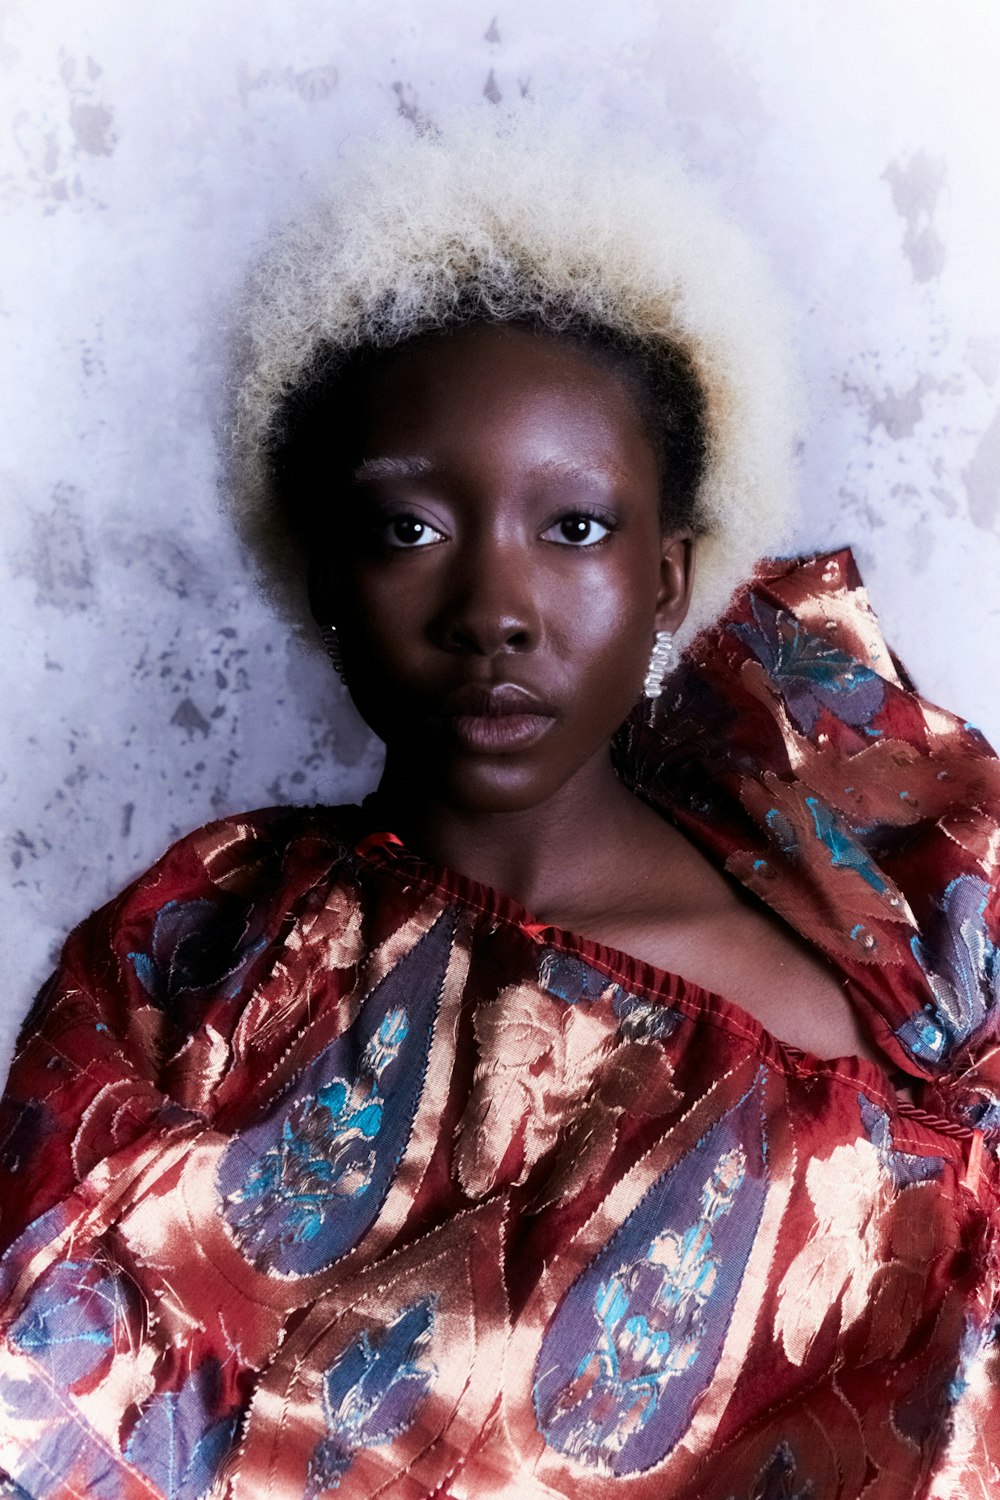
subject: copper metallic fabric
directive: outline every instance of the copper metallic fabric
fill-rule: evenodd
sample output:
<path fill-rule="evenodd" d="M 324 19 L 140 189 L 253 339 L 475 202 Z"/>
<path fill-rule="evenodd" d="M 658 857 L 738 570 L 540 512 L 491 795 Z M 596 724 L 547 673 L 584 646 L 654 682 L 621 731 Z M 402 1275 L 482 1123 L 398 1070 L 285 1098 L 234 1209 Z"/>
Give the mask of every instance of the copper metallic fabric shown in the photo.
<path fill-rule="evenodd" d="M 856 1057 L 819 1060 L 776 1040 L 738 1006 L 626 955 L 536 922 L 507 898 L 413 857 L 363 809 L 277 809 L 222 820 L 186 838 L 128 892 L 80 926 L 25 1026 L 0 1126 L 0 1468 L 8 1494 L 40 1500 L 264 1500 L 592 1497 L 652 1500 L 979 1500 L 1000 1494 L 996 1141 L 1000 1132 L 997 762 L 974 727 L 920 702 L 882 641 L 847 552 L 762 577 L 668 685 L 656 725 L 639 715 L 616 747 L 622 776 L 833 962 L 885 1068 Z M 909 1074 L 918 1106 L 900 1102 L 889 1075 Z"/>

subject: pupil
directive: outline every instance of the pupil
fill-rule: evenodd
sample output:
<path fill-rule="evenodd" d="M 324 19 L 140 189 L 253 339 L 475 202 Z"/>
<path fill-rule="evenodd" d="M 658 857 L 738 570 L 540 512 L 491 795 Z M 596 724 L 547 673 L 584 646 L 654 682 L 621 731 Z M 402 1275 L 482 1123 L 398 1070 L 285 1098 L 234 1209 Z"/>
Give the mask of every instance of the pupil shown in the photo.
<path fill-rule="evenodd" d="M 423 524 L 411 517 L 402 517 L 395 522 L 397 539 L 408 542 L 418 540 L 423 530 Z"/>
<path fill-rule="evenodd" d="M 589 530 L 589 520 L 584 517 L 574 517 L 565 519 L 562 525 L 563 534 L 570 540 L 584 540 Z"/>

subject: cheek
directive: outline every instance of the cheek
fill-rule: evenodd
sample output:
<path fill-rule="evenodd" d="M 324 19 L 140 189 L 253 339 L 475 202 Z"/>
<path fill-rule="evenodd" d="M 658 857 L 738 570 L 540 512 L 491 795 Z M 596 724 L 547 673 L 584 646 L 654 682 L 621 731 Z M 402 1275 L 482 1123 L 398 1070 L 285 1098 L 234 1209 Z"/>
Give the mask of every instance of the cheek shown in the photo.
<path fill-rule="evenodd" d="M 391 670 L 395 664 L 406 662 L 415 642 L 423 640 L 426 626 L 427 605 L 426 590 L 414 589 L 404 569 L 363 570 L 346 584 L 343 637 L 357 654 L 374 663 L 384 662 Z"/>
<path fill-rule="evenodd" d="M 628 669 L 630 664 L 643 667 L 653 640 L 657 580 L 647 567 L 632 568 L 626 565 L 614 569 L 590 568 L 575 593 L 572 609 L 567 608 L 562 617 L 554 617 L 552 628 L 562 634 L 571 653 L 588 657 L 597 665 L 604 663 L 612 670 Z"/>

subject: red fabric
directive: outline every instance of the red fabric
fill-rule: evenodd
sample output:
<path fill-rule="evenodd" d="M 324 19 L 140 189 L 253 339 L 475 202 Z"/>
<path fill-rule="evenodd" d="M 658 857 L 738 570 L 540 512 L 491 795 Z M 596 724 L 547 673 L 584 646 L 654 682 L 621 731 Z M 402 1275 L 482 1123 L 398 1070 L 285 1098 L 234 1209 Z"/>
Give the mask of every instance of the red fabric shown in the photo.
<path fill-rule="evenodd" d="M 0 1120 L 0 1471 L 28 1497 L 195 1497 L 546 1496 L 756 1500 L 792 1495 L 889 1500 L 994 1494 L 1000 1456 L 996 1393 L 997 1215 L 997 763 L 974 729 L 920 702 L 882 644 L 848 553 L 772 570 L 690 654 L 653 726 L 636 717 L 618 745 L 621 774 L 838 964 L 875 1043 L 922 1090 L 919 1109 L 900 1104 L 883 1069 L 861 1058 L 818 1060 L 779 1042 L 737 1006 L 635 959 L 536 921 L 507 897 L 419 861 L 357 809 L 270 809 L 199 829 L 69 938 L 61 967 L 26 1022 Z"/>

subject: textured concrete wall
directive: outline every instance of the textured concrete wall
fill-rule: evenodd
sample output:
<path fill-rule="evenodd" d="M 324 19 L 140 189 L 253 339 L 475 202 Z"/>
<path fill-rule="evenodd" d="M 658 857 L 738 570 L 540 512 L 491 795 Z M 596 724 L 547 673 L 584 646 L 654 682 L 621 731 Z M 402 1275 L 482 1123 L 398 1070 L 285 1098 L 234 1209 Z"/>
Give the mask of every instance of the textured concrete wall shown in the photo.
<path fill-rule="evenodd" d="M 0 703 L 3 862 L 0 1057 L 63 932 L 145 866 L 173 836 L 218 813 L 281 800 L 352 800 L 372 783 L 378 755 L 318 657 L 293 640 L 260 600 L 214 503 L 223 310 L 264 227 L 297 208 L 323 179 L 343 140 L 394 110 L 431 116 L 450 98 L 559 97 L 600 118 L 636 120 L 715 179 L 734 212 L 768 248 L 797 316 L 812 419 L 801 456 L 802 548 L 853 542 L 886 627 L 924 690 L 1000 735 L 1000 410 L 999 219 L 994 159 L 1000 14 L 992 0 L 639 0 L 584 8 L 570 0 L 386 0 L 129 1 L 7 0 L 0 15 L 0 189 L 5 217 L 0 253 L 0 378 L 3 396 Z"/>

